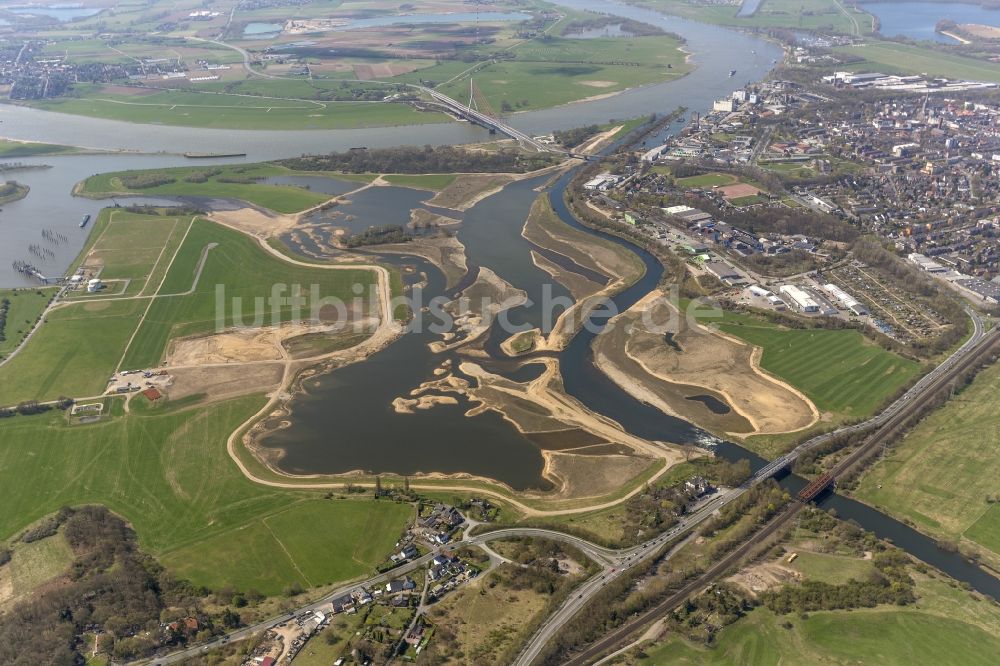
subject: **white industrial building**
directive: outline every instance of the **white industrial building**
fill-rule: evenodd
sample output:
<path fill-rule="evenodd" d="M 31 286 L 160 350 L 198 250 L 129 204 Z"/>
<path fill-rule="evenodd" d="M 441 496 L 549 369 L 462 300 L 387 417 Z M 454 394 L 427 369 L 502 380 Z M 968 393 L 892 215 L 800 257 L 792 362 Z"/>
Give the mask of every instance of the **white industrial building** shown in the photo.
<path fill-rule="evenodd" d="M 772 294 L 766 297 L 771 306 L 778 310 L 783 310 L 787 307 L 785 303 L 779 296 Z"/>
<path fill-rule="evenodd" d="M 856 315 L 861 316 L 868 314 L 868 310 L 849 294 L 836 285 L 830 283 L 823 286 L 823 289 L 835 299 L 840 302 L 842 306 Z"/>
<path fill-rule="evenodd" d="M 750 293 L 754 296 L 765 298 L 773 294 L 770 291 L 758 285 L 753 285 L 749 287 Z"/>
<path fill-rule="evenodd" d="M 583 184 L 584 189 L 591 190 L 598 190 L 605 191 L 610 189 L 620 181 L 620 177 L 616 175 L 613 175 L 608 172 L 604 172 Z"/>
<path fill-rule="evenodd" d="M 805 313 L 817 313 L 820 309 L 819 304 L 804 290 L 794 285 L 784 285 L 779 288 L 779 292 L 798 310 Z"/>
<path fill-rule="evenodd" d="M 95 278 L 88 281 L 87 288 L 88 293 L 94 293 L 100 290 L 103 285 L 100 279 Z"/>
<path fill-rule="evenodd" d="M 923 270 L 930 273 L 940 273 L 947 272 L 948 269 L 944 266 L 920 253 L 911 253 L 907 256 L 909 260 Z"/>

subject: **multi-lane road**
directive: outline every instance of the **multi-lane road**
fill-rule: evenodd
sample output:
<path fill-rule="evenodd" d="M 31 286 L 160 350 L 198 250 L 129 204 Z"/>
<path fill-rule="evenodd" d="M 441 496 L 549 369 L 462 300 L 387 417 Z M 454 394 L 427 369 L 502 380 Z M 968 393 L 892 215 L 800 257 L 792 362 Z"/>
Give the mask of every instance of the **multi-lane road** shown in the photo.
<path fill-rule="evenodd" d="M 987 330 L 981 316 L 969 310 L 974 326 L 972 335 L 961 347 L 884 410 L 868 421 L 852 425 L 812 438 L 759 470 L 743 485 L 717 494 L 666 531 L 647 541 L 631 548 L 614 549 L 594 544 L 579 537 L 552 530 L 536 528 L 511 528 L 495 530 L 471 536 L 467 533 L 448 547 L 485 544 L 499 539 L 529 536 L 546 538 L 572 545 L 603 567 L 602 571 L 580 585 L 556 611 L 548 617 L 522 649 L 514 663 L 519 666 L 530 666 L 544 647 L 568 621 L 574 617 L 605 585 L 660 553 L 664 544 L 677 538 L 704 522 L 722 507 L 736 499 L 752 487 L 790 465 L 802 454 L 838 435 L 879 428 L 939 387 L 939 380 L 952 370 L 972 352 L 988 348 L 1000 329 Z M 420 569 L 427 565 L 437 553 L 431 552 L 383 574 L 342 586 L 322 597 L 293 611 L 247 627 L 205 643 L 158 657 L 135 662 L 150 664 L 172 664 L 204 653 L 228 643 L 242 640 L 283 623 L 306 611 L 319 610 L 334 599 L 361 587 L 372 587 Z"/>

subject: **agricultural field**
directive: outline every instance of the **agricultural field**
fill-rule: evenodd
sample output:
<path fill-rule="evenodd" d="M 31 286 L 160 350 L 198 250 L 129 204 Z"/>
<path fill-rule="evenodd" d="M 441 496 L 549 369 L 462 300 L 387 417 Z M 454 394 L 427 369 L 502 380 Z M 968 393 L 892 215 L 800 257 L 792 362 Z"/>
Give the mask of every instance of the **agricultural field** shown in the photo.
<path fill-rule="evenodd" d="M 0 289 L 0 337 L 0 361 L 12 351 L 18 347 L 20 343 L 30 331 L 50 300 L 58 290 L 50 287 L 40 288 Z M 2 310 L 4 301 L 9 301 L 6 312 Z"/>
<path fill-rule="evenodd" d="M 1000 83 L 1000 68 L 996 64 L 928 48 L 886 41 L 869 41 L 856 46 L 835 48 L 838 53 L 865 59 L 861 62 L 853 62 L 840 67 L 852 71 L 878 71 L 889 74 L 926 74 L 933 77 L 957 78 L 987 82 Z"/>
<path fill-rule="evenodd" d="M 784 541 L 768 554 L 749 562 L 724 581 L 734 595 L 758 604 L 706 634 L 704 625 L 718 616 L 697 611 L 692 615 L 668 618 L 668 631 L 659 639 L 609 662 L 616 665 L 661 664 L 895 664 L 992 663 L 1000 645 L 1000 604 L 974 592 L 967 591 L 954 581 L 879 542 L 874 536 L 815 510 L 806 510 Z M 811 584 L 812 594 L 800 595 L 805 584 Z M 878 590 L 882 593 L 881 602 L 871 605 Z M 704 596 L 693 601 L 696 610 Z"/>
<path fill-rule="evenodd" d="M 75 296 L 51 312 L 25 349 L 0 369 L 0 405 L 14 404 L 23 400 L 51 400 L 64 396 L 77 398 L 99 395 L 106 389 L 108 377 L 118 368 L 142 368 L 157 365 L 170 338 L 214 331 L 215 325 L 230 326 L 240 317 L 251 323 L 255 315 L 250 309 L 256 298 L 269 299 L 274 285 L 290 285 L 301 284 L 304 294 L 301 317 L 313 316 L 308 299 L 313 284 L 317 286 L 319 297 L 336 297 L 348 302 L 353 296 L 352 285 L 373 286 L 373 273 L 367 270 L 332 270 L 290 265 L 261 250 L 250 237 L 208 221 L 128 214 L 117 211 L 102 214 L 93 232 L 99 235 L 81 264 L 105 260 L 112 274 L 130 278 L 127 296 Z M 162 254 L 149 246 L 132 256 L 121 256 L 119 244 L 132 242 L 138 233 L 131 225 L 158 225 L 148 236 L 162 238 Z M 289 320 L 294 312 L 290 305 L 259 312 L 262 326 Z M 223 290 L 228 308 L 222 313 L 216 313 L 217 288 Z M 242 299 L 242 313 L 234 312 L 236 299 Z"/>
<path fill-rule="evenodd" d="M 300 285 L 304 289 L 301 317 L 311 317 L 310 289 L 315 284 L 320 298 L 336 297 L 348 303 L 354 294 L 350 289 L 356 284 L 370 289 L 374 282 L 373 273 L 365 269 L 331 270 L 287 264 L 267 254 L 251 239 L 237 232 L 204 220 L 198 220 L 191 229 L 173 261 L 160 290 L 160 296 L 153 301 L 123 357 L 122 367 L 135 368 L 151 367 L 158 364 L 169 340 L 175 337 L 213 332 L 218 325 L 224 328 L 240 323 L 267 326 L 287 321 L 294 313 L 293 307 L 287 304 L 272 308 L 269 304 L 264 312 L 250 312 L 251 304 L 257 299 L 269 299 L 275 285 L 284 285 L 286 296 L 293 285 Z M 218 290 L 223 290 L 226 311 L 216 312 Z M 241 312 L 235 312 L 238 302 Z"/>
<path fill-rule="evenodd" d="M 264 488 L 246 479 L 226 453 L 225 438 L 264 404 L 263 396 L 251 396 L 201 407 L 175 407 L 144 414 L 122 414 L 119 404 L 112 417 L 90 425 L 69 425 L 59 410 L 35 416 L 18 416 L 0 422 L 0 482 L 9 490 L 0 512 L 0 539 L 8 539 L 29 524 L 65 505 L 100 503 L 123 516 L 136 530 L 142 547 L 182 575 L 214 589 L 230 586 L 243 591 L 253 588 L 267 595 L 279 594 L 288 585 L 320 585 L 370 572 L 388 553 L 412 510 L 408 505 L 374 501 L 323 499 L 319 493 Z"/>
<path fill-rule="evenodd" d="M 1000 428 L 1000 417 L 996 409 L 996 398 L 1000 383 L 1000 366 L 995 365 L 981 372 L 971 385 L 930 415 L 905 436 L 888 454 L 865 474 L 854 494 L 859 499 L 912 522 L 922 531 L 935 537 L 986 551 L 992 562 L 1000 563 L 1000 489 L 997 483 L 1000 473 L 997 433 Z"/>
<path fill-rule="evenodd" d="M 496 111 L 505 113 L 548 107 L 621 91 L 629 88 L 678 78 L 688 71 L 679 42 L 671 36 L 646 36 L 626 39 L 622 38 L 579 39 L 558 37 L 527 42 L 513 49 L 516 59 L 492 63 L 476 70 L 472 77 L 485 98 Z M 436 89 L 456 99 L 469 98 L 469 78 L 461 77 Z M 451 71 L 438 71 L 436 66 L 400 78 L 411 78 L 418 73 L 420 78 L 438 81 L 447 80 Z"/>
<path fill-rule="evenodd" d="M 203 167 L 185 167 L 104 173 L 92 176 L 77 186 L 77 194 L 100 199 L 116 195 L 131 194 L 201 197 L 240 200 L 284 214 L 296 213 L 327 201 L 332 195 L 294 185 L 267 184 L 266 179 L 285 176 L 305 175 L 280 166 L 265 164 Z M 334 183 L 338 182 L 336 174 L 322 174 Z"/>
<path fill-rule="evenodd" d="M 762 348 L 761 367 L 796 387 L 808 396 L 820 411 L 844 418 L 862 417 L 871 413 L 888 397 L 919 373 L 921 367 L 916 363 L 885 350 L 866 340 L 860 332 L 852 330 L 786 329 L 750 316 L 727 312 L 718 323 L 719 330 L 747 341 Z"/>
<path fill-rule="evenodd" d="M 154 294 L 182 240 L 194 221 L 193 217 L 164 216 L 132 213 L 119 209 L 106 209 L 93 232 L 96 236 L 80 266 L 87 275 L 99 275 L 107 288 L 95 293 L 87 292 L 82 283 L 79 288 L 68 292 L 65 297 L 85 299 L 105 298 L 109 295 L 150 295 Z"/>
<path fill-rule="evenodd" d="M 853 7 L 839 0 L 763 0 L 757 12 L 747 17 L 737 17 L 740 8 L 739 4 L 714 4 L 691 0 L 638 0 L 637 4 L 666 13 L 709 23 L 738 27 L 775 28 L 786 28 L 835 32 L 853 35 L 866 35 L 872 32 L 872 16 L 859 7 Z"/>
<path fill-rule="evenodd" d="M 66 305 L 52 311 L 24 349 L 8 363 L 0 367 L 0 405 L 12 405 L 24 400 L 52 400 L 64 396 L 77 398 L 99 395 L 105 390 L 109 376 L 115 369 L 132 333 L 136 329 L 148 299 L 125 300 L 94 302 Z"/>
<path fill-rule="evenodd" d="M 319 102 L 308 100 L 264 98 L 175 90 L 158 91 L 138 88 L 121 92 L 109 92 L 102 87 L 81 85 L 74 89 L 75 96 L 20 102 L 43 110 L 137 123 L 254 130 L 367 128 L 442 122 L 448 120 L 444 114 L 421 112 L 406 104 L 386 102 Z"/>
<path fill-rule="evenodd" d="M 795 617 L 789 620 L 778 616 L 766 609 L 756 609 L 735 624 L 723 630 L 714 647 L 696 646 L 677 637 L 644 651 L 649 657 L 637 663 L 654 665 L 713 664 L 753 664 L 766 665 L 788 663 L 826 664 L 869 663 L 874 659 L 883 664 L 929 664 L 938 663 L 991 664 L 1000 647 L 996 631 L 982 629 L 977 622 L 926 612 L 882 607 L 852 611 L 827 611 L 808 614 L 805 619 Z M 989 605 L 981 600 L 974 608 Z M 949 587 L 941 593 L 953 592 Z M 789 621 L 791 629 L 783 625 Z"/>

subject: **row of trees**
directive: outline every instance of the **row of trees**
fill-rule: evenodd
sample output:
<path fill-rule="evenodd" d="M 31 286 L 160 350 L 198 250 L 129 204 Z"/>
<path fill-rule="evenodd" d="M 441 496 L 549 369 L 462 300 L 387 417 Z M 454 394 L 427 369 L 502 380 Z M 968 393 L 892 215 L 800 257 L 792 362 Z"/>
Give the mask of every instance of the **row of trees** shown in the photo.
<path fill-rule="evenodd" d="M 473 151 L 451 146 L 426 146 L 422 147 L 410 146 L 380 149 L 353 149 L 345 152 L 322 155 L 305 155 L 280 161 L 279 164 L 295 170 L 318 171 L 336 171 L 352 173 L 503 173 L 507 172 L 522 173 L 552 165 L 554 157 L 548 154 L 524 154 L 517 150 Z"/>

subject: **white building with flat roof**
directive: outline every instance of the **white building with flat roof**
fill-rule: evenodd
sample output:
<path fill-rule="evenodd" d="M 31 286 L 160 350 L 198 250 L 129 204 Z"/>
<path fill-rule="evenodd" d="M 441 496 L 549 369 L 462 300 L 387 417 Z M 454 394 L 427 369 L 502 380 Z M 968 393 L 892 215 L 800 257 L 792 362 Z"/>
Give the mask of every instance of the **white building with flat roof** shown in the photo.
<path fill-rule="evenodd" d="M 786 297 L 786 302 L 790 302 L 798 310 L 805 313 L 817 313 L 820 309 L 819 305 L 807 292 L 795 285 L 784 285 L 779 288 L 779 292 Z"/>

